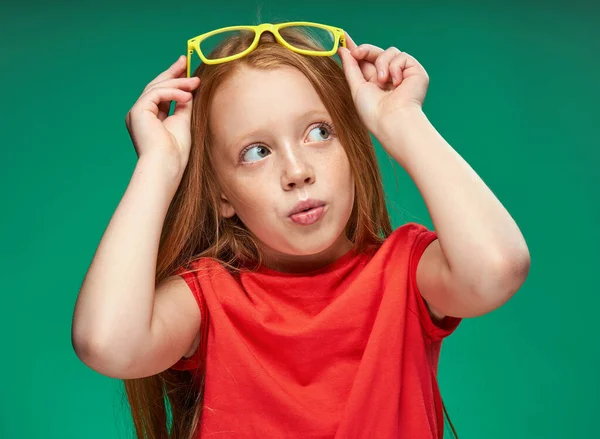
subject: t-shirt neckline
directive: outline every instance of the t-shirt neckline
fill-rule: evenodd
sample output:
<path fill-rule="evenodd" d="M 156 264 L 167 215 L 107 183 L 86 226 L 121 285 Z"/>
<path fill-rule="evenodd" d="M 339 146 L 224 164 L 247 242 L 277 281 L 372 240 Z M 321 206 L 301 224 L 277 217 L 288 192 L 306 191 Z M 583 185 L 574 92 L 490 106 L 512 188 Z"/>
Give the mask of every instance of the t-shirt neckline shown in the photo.
<path fill-rule="evenodd" d="M 257 270 L 258 273 L 283 277 L 308 277 L 333 271 L 344 266 L 357 256 L 356 250 L 353 247 L 337 259 L 322 267 L 307 272 L 297 273 L 291 273 L 278 271 L 261 264 Z"/>

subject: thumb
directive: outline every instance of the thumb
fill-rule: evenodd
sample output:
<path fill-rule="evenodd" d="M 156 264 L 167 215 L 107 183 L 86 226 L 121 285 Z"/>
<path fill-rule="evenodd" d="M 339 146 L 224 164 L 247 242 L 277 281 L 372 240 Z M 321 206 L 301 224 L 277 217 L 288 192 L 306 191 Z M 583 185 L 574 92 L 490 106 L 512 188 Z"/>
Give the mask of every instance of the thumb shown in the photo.
<path fill-rule="evenodd" d="M 366 82 L 358 62 L 350 52 L 347 48 L 341 47 L 339 49 L 339 55 L 342 62 L 343 70 L 350 87 L 353 96 L 355 95 L 355 91 L 357 90 L 359 86 Z"/>
<path fill-rule="evenodd" d="M 173 116 L 177 115 L 181 115 L 185 120 L 190 119 L 192 110 L 193 102 L 193 98 L 192 98 L 187 101 L 183 102 L 184 101 L 176 101 L 175 110 L 174 108 Z"/>

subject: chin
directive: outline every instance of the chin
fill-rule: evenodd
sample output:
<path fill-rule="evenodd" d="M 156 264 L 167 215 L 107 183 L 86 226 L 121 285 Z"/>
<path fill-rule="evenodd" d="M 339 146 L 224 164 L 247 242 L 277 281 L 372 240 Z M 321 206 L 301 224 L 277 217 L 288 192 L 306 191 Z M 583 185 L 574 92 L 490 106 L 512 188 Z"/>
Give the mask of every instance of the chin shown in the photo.
<path fill-rule="evenodd" d="M 296 256 L 304 256 L 315 255 L 324 252 L 335 244 L 341 233 L 345 233 L 343 226 L 339 231 L 327 228 L 309 233 L 302 233 L 292 234 L 284 232 L 282 233 L 270 233 L 266 242 L 266 246 L 278 253 Z"/>

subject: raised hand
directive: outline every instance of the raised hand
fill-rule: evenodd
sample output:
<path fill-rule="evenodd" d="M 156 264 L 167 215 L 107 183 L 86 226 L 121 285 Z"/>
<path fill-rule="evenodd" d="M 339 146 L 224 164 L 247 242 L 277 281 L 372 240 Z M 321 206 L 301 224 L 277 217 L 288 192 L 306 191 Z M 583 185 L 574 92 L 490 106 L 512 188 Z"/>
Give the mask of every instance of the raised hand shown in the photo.
<path fill-rule="evenodd" d="M 180 56 L 178 60 L 167 69 L 161 73 L 145 87 L 141 95 L 126 115 L 125 122 L 138 157 L 156 154 L 176 159 L 183 170 L 187 164 L 191 143 L 190 121 L 192 108 L 192 92 L 200 83 L 200 79 L 196 77 L 186 78 L 186 62 L 184 56 Z M 171 100 L 176 100 L 175 112 L 168 117 Z"/>
<path fill-rule="evenodd" d="M 412 56 L 392 46 L 385 50 L 376 46 L 369 44 L 356 45 L 346 32 L 347 48 L 339 47 L 338 52 L 341 59 L 347 81 L 350 87 L 355 105 L 367 129 L 377 137 L 383 118 L 392 118 L 406 110 L 416 109 L 421 111 L 429 83 L 429 77 L 423 66 Z"/>

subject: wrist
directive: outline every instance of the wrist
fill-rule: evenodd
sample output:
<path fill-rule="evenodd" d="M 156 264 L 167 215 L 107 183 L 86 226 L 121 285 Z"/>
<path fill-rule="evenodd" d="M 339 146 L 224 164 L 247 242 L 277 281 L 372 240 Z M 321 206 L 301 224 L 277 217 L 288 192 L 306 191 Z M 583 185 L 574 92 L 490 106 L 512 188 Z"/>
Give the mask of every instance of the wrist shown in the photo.
<path fill-rule="evenodd" d="M 166 180 L 178 185 L 181 179 L 187 163 L 182 163 L 182 159 L 180 155 L 166 153 L 159 151 L 148 153 L 140 156 L 136 165 L 136 168 L 140 168 L 143 172 L 149 172 L 157 175 L 158 178 Z"/>
<path fill-rule="evenodd" d="M 382 120 L 380 124 L 380 140 L 382 143 L 391 139 L 396 139 L 403 133 L 420 123 L 427 118 L 421 107 L 409 107 L 407 108 L 400 109 L 386 115 Z"/>
<path fill-rule="evenodd" d="M 142 174 L 147 176 L 143 178 L 146 179 L 150 176 L 153 185 L 163 188 L 165 196 L 172 198 L 175 192 L 180 185 L 185 167 L 179 160 L 161 153 L 153 153 L 140 156 L 134 170 L 134 175 Z"/>

